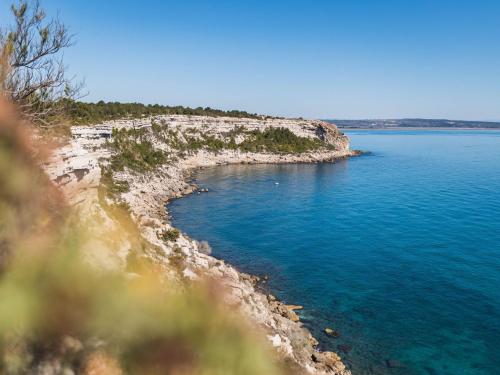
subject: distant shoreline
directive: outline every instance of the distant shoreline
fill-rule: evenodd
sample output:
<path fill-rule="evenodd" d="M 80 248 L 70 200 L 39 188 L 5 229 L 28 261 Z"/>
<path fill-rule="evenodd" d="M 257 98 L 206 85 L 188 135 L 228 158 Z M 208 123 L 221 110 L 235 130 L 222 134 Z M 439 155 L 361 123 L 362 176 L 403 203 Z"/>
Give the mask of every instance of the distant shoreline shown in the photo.
<path fill-rule="evenodd" d="M 342 127 L 338 126 L 338 129 L 342 131 L 349 131 L 353 130 L 358 131 L 387 130 L 411 131 L 420 130 L 436 130 L 459 131 L 472 131 L 476 130 L 485 131 L 500 131 L 500 128 L 469 128 L 447 127 L 391 127 L 369 128 L 358 128 Z"/>
<path fill-rule="evenodd" d="M 449 130 L 500 130 L 500 121 L 482 121 L 460 120 L 438 119 L 412 118 L 403 118 L 401 119 L 370 119 L 352 120 L 332 119 L 324 120 L 334 124 L 339 128 L 348 129 L 346 128 L 359 130 L 364 129 L 395 129 L 420 130 L 424 129 Z"/>

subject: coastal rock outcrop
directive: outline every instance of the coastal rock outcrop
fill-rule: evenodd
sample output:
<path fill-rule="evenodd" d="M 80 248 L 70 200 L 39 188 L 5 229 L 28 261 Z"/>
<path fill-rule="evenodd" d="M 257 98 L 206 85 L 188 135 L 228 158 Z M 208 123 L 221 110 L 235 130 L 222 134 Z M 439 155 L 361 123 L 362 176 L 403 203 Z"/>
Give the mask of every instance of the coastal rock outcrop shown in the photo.
<path fill-rule="evenodd" d="M 318 122 L 316 129 L 316 135 L 323 141 L 334 146 L 337 149 L 349 149 L 349 141 L 348 137 L 342 134 L 335 125 L 325 122 Z"/>

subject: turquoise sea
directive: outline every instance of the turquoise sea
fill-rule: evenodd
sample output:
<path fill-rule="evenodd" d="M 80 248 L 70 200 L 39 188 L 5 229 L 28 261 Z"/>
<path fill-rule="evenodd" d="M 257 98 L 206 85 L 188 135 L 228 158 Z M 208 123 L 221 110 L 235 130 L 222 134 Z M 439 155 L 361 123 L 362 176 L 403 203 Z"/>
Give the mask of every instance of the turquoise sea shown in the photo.
<path fill-rule="evenodd" d="M 197 183 L 209 189 L 208 193 L 192 195 L 172 202 L 169 207 L 175 225 L 194 238 L 209 241 L 215 256 L 226 260 L 244 271 L 260 275 L 269 275 L 268 290 L 287 303 L 304 305 L 301 318 L 319 339 L 321 348 L 338 351 L 350 366 L 354 375 L 369 374 L 492 375 L 500 372 L 500 131 L 385 131 L 349 131 L 353 148 L 371 152 L 333 164 L 228 166 L 206 169 L 197 175 Z M 340 332 L 339 338 L 329 338 L 321 332 L 327 326 Z"/>

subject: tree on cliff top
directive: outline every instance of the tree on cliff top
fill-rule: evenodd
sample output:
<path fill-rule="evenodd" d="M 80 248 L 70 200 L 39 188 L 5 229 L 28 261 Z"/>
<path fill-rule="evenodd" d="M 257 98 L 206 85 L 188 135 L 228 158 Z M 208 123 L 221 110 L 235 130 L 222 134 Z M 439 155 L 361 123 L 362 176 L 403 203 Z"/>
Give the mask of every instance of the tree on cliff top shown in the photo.
<path fill-rule="evenodd" d="M 48 19 L 38 0 L 20 0 L 10 8 L 14 19 L 12 24 L 0 31 L 0 70 L 1 90 L 4 95 L 15 103 L 24 117 L 33 123 L 41 127 L 49 127 L 64 111 L 64 99 L 73 99 L 77 97 L 82 88 L 82 84 L 74 84 L 73 79 L 67 77 L 67 69 L 63 62 L 62 51 L 73 44 L 73 39 L 66 26 L 57 18 Z"/>

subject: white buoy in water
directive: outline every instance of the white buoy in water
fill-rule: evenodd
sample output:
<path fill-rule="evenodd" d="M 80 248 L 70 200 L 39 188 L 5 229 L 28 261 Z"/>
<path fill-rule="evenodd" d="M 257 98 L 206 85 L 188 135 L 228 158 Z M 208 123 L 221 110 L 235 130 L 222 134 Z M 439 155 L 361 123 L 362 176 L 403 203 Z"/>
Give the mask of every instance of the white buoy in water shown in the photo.
<path fill-rule="evenodd" d="M 275 185 L 279 185 L 279 182 L 275 182 Z"/>

